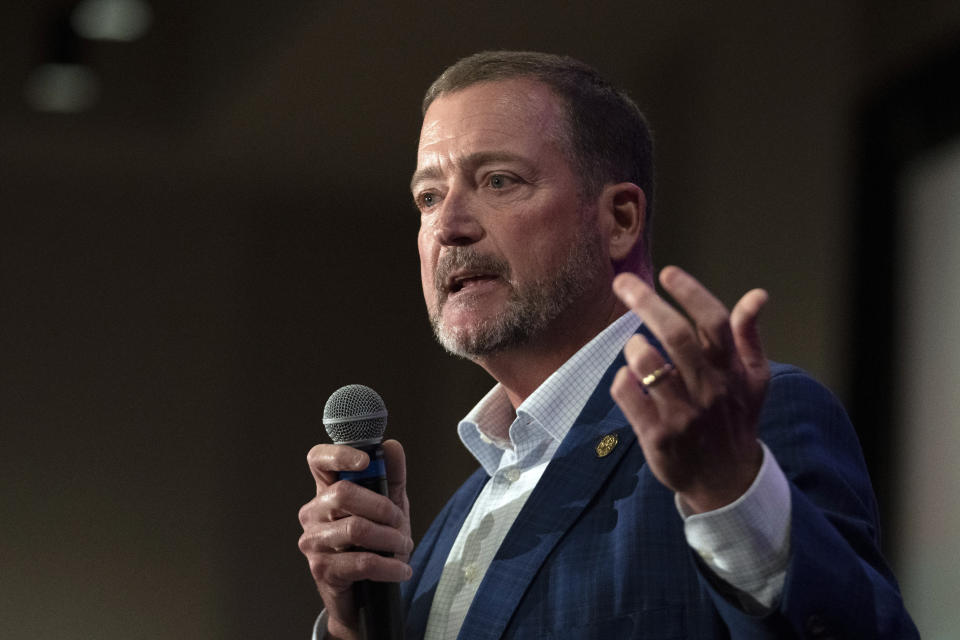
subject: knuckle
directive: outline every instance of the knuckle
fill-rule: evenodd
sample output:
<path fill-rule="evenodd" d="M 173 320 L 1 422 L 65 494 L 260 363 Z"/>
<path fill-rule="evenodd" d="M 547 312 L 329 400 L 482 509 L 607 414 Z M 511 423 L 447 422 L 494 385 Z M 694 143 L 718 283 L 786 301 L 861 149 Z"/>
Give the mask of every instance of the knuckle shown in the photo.
<path fill-rule="evenodd" d="M 371 531 L 371 522 L 361 518 L 351 517 L 345 521 L 344 527 L 346 538 L 351 541 L 359 541 L 365 539 Z"/>
<path fill-rule="evenodd" d="M 336 583 L 338 577 L 335 567 L 326 559 L 322 557 L 317 557 L 311 565 L 311 573 L 317 585 L 332 585 Z"/>
<path fill-rule="evenodd" d="M 643 346 L 647 343 L 638 335 L 633 335 L 625 344 L 624 349 L 625 355 L 628 355 L 642 351 Z"/>
<path fill-rule="evenodd" d="M 323 497 L 328 506 L 337 508 L 342 507 L 349 501 L 353 489 L 355 485 L 351 482 L 341 480 L 329 486 L 324 492 Z"/>
<path fill-rule="evenodd" d="M 341 520 L 341 521 L 327 525 L 322 528 L 316 533 L 316 537 L 320 546 L 325 550 L 339 553 L 345 550 L 349 547 L 349 543 L 344 541 L 347 537 L 346 528 L 348 520 Z"/>
<path fill-rule="evenodd" d="M 298 514 L 298 519 L 301 526 L 305 528 L 307 524 L 313 520 L 311 516 L 313 509 L 313 501 L 312 501 L 305 504 L 299 509 Z"/>
<path fill-rule="evenodd" d="M 336 586 L 345 583 L 343 576 L 344 570 L 343 562 L 327 554 L 317 554 L 310 558 L 309 562 L 311 573 L 318 587 L 325 586 L 336 589 Z"/>
<path fill-rule="evenodd" d="M 332 516 L 340 507 L 341 502 L 339 497 L 335 492 L 328 489 L 317 496 L 316 500 L 318 504 L 318 520 L 323 521 L 335 519 Z"/>
<path fill-rule="evenodd" d="M 355 559 L 355 567 L 359 575 L 367 575 L 372 570 L 375 556 L 368 553 L 359 553 Z"/>
<path fill-rule="evenodd" d="M 324 540 L 325 536 L 323 530 L 319 531 L 305 531 L 300 537 L 298 541 L 298 546 L 301 552 L 308 557 L 312 557 L 324 551 Z"/>
<path fill-rule="evenodd" d="M 315 468 L 319 469 L 322 468 L 322 455 L 325 449 L 325 445 L 314 445 L 307 453 L 306 459 L 308 464 L 311 468 Z"/>
<path fill-rule="evenodd" d="M 665 331 L 664 339 L 666 343 L 673 345 L 677 348 L 684 349 L 690 345 L 693 341 L 693 337 L 690 330 L 686 325 L 678 324 Z"/>
<path fill-rule="evenodd" d="M 400 508 L 388 500 L 384 506 L 383 522 L 392 527 L 396 528 L 402 526 L 404 519 L 404 515 Z"/>
<path fill-rule="evenodd" d="M 629 366 L 634 369 L 640 365 L 640 361 L 645 351 L 640 345 L 631 346 L 629 346 L 624 351 L 625 358 Z"/>
<path fill-rule="evenodd" d="M 326 573 L 326 564 L 320 556 L 312 556 L 307 559 L 311 574 L 317 582 L 322 581 Z"/>

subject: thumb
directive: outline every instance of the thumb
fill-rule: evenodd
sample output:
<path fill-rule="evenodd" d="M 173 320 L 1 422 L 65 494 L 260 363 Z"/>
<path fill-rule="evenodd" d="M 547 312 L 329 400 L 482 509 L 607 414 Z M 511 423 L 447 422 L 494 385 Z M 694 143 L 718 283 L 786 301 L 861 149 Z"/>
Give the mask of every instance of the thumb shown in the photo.
<path fill-rule="evenodd" d="M 392 501 L 406 511 L 405 502 L 406 474 L 405 455 L 402 445 L 396 440 L 383 441 L 383 447 L 389 496 Z"/>
<path fill-rule="evenodd" d="M 734 307 L 731 313 L 731 328 L 737 352 L 752 381 L 764 385 L 769 374 L 769 367 L 759 334 L 758 321 L 760 313 L 769 299 L 768 293 L 762 289 L 754 289 L 745 294 Z"/>

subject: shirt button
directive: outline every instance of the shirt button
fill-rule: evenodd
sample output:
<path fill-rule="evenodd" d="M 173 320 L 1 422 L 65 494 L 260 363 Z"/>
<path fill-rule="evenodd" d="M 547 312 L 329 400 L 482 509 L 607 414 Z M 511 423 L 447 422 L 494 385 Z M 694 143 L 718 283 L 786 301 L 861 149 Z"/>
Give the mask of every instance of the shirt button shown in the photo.
<path fill-rule="evenodd" d="M 513 483 L 520 479 L 521 473 L 517 468 L 513 467 L 505 471 L 504 476 L 510 483 Z"/>
<path fill-rule="evenodd" d="M 465 566 L 463 570 L 464 577 L 467 582 L 473 582 L 478 576 L 479 570 L 476 564 L 470 563 Z"/>

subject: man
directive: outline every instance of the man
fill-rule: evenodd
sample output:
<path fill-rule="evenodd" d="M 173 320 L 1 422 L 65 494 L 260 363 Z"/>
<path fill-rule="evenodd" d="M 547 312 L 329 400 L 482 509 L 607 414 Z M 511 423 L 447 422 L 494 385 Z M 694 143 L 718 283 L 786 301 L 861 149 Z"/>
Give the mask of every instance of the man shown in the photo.
<path fill-rule="evenodd" d="M 427 92 L 412 193 L 422 216 L 418 241 L 424 297 L 435 334 L 447 350 L 478 363 L 499 382 L 460 424 L 460 437 L 482 465 L 439 514 L 412 557 L 403 450 L 396 441 L 385 442 L 391 496 L 383 497 L 337 479 L 337 471 L 364 469 L 367 457 L 342 445 L 318 445 L 307 455 L 318 495 L 300 510 L 304 533 L 300 541 L 326 609 L 318 622 L 330 638 L 358 638 L 351 584 L 356 580 L 404 581 L 408 638 L 530 638 L 917 637 L 894 580 L 877 549 L 875 504 L 858 444 L 842 409 L 828 392 L 796 368 L 768 364 L 757 335 L 757 319 L 768 295 L 759 289 L 748 293 L 729 311 L 692 277 L 674 266 L 660 271 L 660 282 L 692 319 L 692 323 L 655 294 L 648 244 L 653 181 L 650 134 L 637 106 L 587 66 L 567 58 L 518 51 L 471 55 L 446 71 Z M 350 550 L 355 547 L 395 554 L 390 557 Z"/>

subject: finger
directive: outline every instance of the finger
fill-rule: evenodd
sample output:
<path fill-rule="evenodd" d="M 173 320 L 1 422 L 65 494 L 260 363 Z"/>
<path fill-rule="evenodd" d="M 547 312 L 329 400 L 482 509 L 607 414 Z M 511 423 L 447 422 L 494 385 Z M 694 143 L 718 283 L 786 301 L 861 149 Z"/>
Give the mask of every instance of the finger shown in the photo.
<path fill-rule="evenodd" d="M 406 493 L 405 489 L 406 483 L 405 454 L 402 446 L 397 440 L 385 440 L 383 444 L 389 498 L 406 512 Z"/>
<path fill-rule="evenodd" d="M 678 267 L 672 266 L 663 269 L 660 273 L 660 282 L 664 288 L 689 315 L 696 327 L 707 356 L 715 364 L 727 364 L 734 354 L 734 342 L 730 327 L 730 315 L 724 304 L 714 296 L 711 292 L 692 276 Z"/>
<path fill-rule="evenodd" d="M 758 327 L 760 314 L 769 299 L 768 293 L 761 289 L 754 289 L 745 294 L 735 306 L 731 314 L 732 335 L 741 361 L 753 380 L 759 379 L 765 382 L 769 374 L 769 365 L 762 344 Z"/>
<path fill-rule="evenodd" d="M 611 395 L 631 425 L 638 438 L 642 441 L 645 432 L 659 424 L 659 416 L 655 402 L 648 395 L 628 367 L 624 366 L 616 374 L 610 390 Z"/>
<path fill-rule="evenodd" d="M 356 515 L 367 518 L 366 513 L 386 513 L 393 514 L 394 510 L 379 504 L 372 506 L 368 505 L 361 494 L 359 502 L 354 496 L 332 495 L 338 492 L 352 493 L 352 483 L 348 482 L 334 484 L 301 507 L 298 513 L 298 518 L 302 528 L 306 530 L 320 523 L 328 523 Z M 362 491 L 369 491 L 360 487 L 356 487 Z M 387 498 L 380 502 L 390 502 Z M 389 515 L 385 518 L 390 519 L 393 515 Z M 392 522 L 387 525 L 393 526 Z"/>
<path fill-rule="evenodd" d="M 413 541 L 409 536 L 397 529 L 354 516 L 350 516 L 336 521 L 309 525 L 301 536 L 299 542 L 299 549 L 305 554 L 312 552 L 345 551 L 355 548 L 360 548 L 370 551 L 403 554 L 407 554 L 413 549 Z"/>
<path fill-rule="evenodd" d="M 661 423 L 669 422 L 668 418 L 677 411 L 677 407 L 688 404 L 689 396 L 681 376 L 677 374 L 671 364 L 665 360 L 658 349 L 648 342 L 646 336 L 636 335 L 628 340 L 624 350 L 627 365 L 634 379 L 638 381 L 641 390 L 653 400 L 657 408 Z M 654 377 L 648 381 L 647 377 Z"/>
<path fill-rule="evenodd" d="M 645 336 L 639 334 L 631 337 L 624 346 L 624 356 L 630 372 L 639 383 L 642 388 L 649 388 L 644 381 L 648 374 L 663 369 L 667 364 L 659 350 L 652 346 Z"/>
<path fill-rule="evenodd" d="M 405 513 L 387 497 L 352 482 L 344 480 L 335 483 L 324 490 L 310 503 L 314 505 L 311 514 L 315 521 L 330 521 L 351 515 L 359 516 L 375 522 L 394 527 L 401 527 L 405 522 Z"/>
<path fill-rule="evenodd" d="M 614 290 L 624 303 L 636 313 L 657 337 L 693 394 L 704 386 L 702 346 L 691 325 L 682 314 L 657 295 L 653 289 L 633 274 L 623 273 L 614 278 Z"/>
<path fill-rule="evenodd" d="M 360 551 L 330 554 L 314 554 L 309 558 L 311 571 L 318 585 L 325 584 L 339 590 L 361 580 L 370 580 L 384 582 L 399 582 L 407 580 L 412 574 L 411 567 L 403 561 L 393 558 L 382 556 L 371 552 Z"/>
<path fill-rule="evenodd" d="M 322 488 L 333 484 L 339 480 L 339 471 L 359 471 L 365 469 L 369 464 L 369 457 L 362 451 L 345 445 L 329 444 L 320 444 L 311 448 L 307 455 L 308 465 L 318 487 L 318 492 Z"/>

